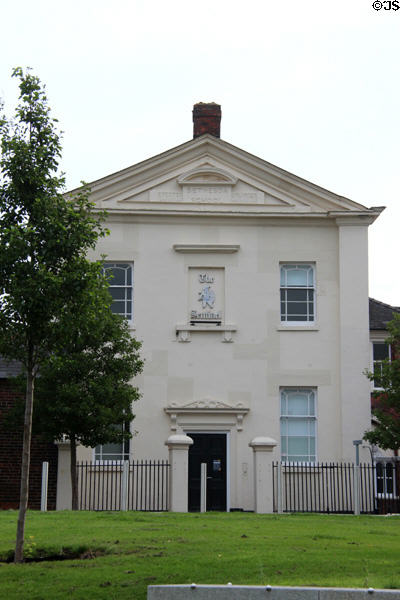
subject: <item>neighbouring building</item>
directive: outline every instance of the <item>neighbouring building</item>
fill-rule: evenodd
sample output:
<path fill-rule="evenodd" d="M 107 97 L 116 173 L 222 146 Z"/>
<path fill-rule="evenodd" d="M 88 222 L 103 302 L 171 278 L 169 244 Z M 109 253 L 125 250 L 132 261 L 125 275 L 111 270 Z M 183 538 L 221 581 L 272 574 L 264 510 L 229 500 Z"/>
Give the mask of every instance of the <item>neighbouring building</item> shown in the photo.
<path fill-rule="evenodd" d="M 0 509 L 16 509 L 19 505 L 21 465 L 23 434 L 23 427 L 11 430 L 7 425 L 6 419 L 7 415 L 14 405 L 18 396 L 13 379 L 20 371 L 18 363 L 5 361 L 0 356 Z M 42 465 L 44 461 L 49 462 L 48 477 L 48 509 L 56 509 L 58 454 L 57 445 L 45 442 L 37 436 L 33 436 L 31 447 L 30 477 L 29 494 L 29 508 L 39 509 L 41 505 L 41 485 Z"/>
<path fill-rule="evenodd" d="M 388 333 L 387 325 L 393 319 L 395 314 L 400 314 L 400 307 L 395 307 L 374 299 L 370 297 L 369 302 L 370 326 L 370 359 L 371 371 L 378 374 L 382 374 L 382 365 L 383 361 L 399 357 L 395 355 L 395 351 L 387 341 Z M 371 390 L 371 403 L 372 409 L 375 405 L 380 389 L 376 384 L 374 380 L 370 382 Z M 384 452 L 378 448 L 373 449 L 375 457 L 380 457 L 389 455 L 393 455 L 393 452 Z"/>
<path fill-rule="evenodd" d="M 371 453 L 376 469 L 376 492 L 378 508 L 382 512 L 398 513 L 400 509 L 400 459 L 397 452 L 387 450 L 383 451 L 380 447 L 371 446 Z M 387 326 L 396 313 L 400 314 L 400 307 L 395 307 L 371 298 L 369 299 L 371 355 L 370 363 L 372 372 L 380 374 L 382 367 L 382 361 L 397 358 L 395 351 L 386 341 L 388 334 Z M 371 403 L 372 409 L 379 401 L 380 389 L 373 380 L 371 384 Z M 374 427 L 374 417 L 370 426 Z"/>
<path fill-rule="evenodd" d="M 92 199 L 99 209 L 107 209 L 110 235 L 99 243 L 96 257 L 106 254 L 106 268 L 112 275 L 113 310 L 127 318 L 134 336 L 143 341 L 144 373 L 135 381 L 142 393 L 132 426 L 137 432 L 128 446 L 104 446 L 93 449 L 79 448 L 79 459 L 105 463 L 110 460 L 166 458 L 166 440 L 172 436 L 189 436 L 194 442 L 189 451 L 188 473 L 189 509 L 199 508 L 199 463 L 208 463 L 209 509 L 254 509 L 253 440 L 275 439 L 274 458 L 300 462 L 354 460 L 353 440 L 361 439 L 370 422 L 370 383 L 362 372 L 370 366 L 367 248 L 367 229 L 379 215 L 383 207 L 368 208 L 304 180 L 220 139 L 220 105 L 199 103 L 193 107 L 194 139 L 124 170 L 91 183 Z M 64 458 L 59 469 L 58 507 L 66 506 L 68 469 Z M 361 448 L 361 459 L 368 460 L 367 450 Z"/>
<path fill-rule="evenodd" d="M 400 314 L 400 307 L 395 307 L 374 299 L 370 297 L 369 302 L 370 325 L 371 355 L 370 363 L 374 371 L 381 369 L 382 360 L 392 359 L 392 348 L 385 342 L 388 336 L 387 325 L 393 319 L 395 314 Z M 372 389 L 377 389 L 372 381 Z"/>

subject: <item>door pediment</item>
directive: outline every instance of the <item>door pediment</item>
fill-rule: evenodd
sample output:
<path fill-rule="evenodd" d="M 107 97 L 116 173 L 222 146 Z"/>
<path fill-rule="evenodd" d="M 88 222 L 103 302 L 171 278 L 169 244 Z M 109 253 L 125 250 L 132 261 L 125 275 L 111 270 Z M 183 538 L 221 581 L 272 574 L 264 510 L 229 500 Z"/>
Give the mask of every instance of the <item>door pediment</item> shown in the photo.
<path fill-rule="evenodd" d="M 226 426 L 236 426 L 236 431 L 242 431 L 243 427 L 243 420 L 250 409 L 240 402 L 230 405 L 222 401 L 209 398 L 202 399 L 181 404 L 172 401 L 170 405 L 164 408 L 164 412 L 170 416 L 170 426 L 172 431 L 176 431 L 178 428 L 191 426 L 195 427 L 206 426 L 213 426 L 217 427 Z"/>

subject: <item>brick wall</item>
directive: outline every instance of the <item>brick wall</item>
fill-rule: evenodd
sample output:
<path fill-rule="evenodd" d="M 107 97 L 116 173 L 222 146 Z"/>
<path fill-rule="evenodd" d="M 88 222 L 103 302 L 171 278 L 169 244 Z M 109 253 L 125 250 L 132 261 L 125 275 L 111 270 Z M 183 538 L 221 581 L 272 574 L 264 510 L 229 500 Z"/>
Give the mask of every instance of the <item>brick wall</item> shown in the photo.
<path fill-rule="evenodd" d="M 7 379 L 0 379 L 0 509 L 18 508 L 19 504 L 20 477 L 22 449 L 22 429 L 12 432 L 7 430 L 2 426 L 5 416 L 15 401 L 15 392 Z M 38 438 L 32 438 L 31 450 L 30 482 L 29 491 L 29 509 L 40 509 L 42 461 L 49 461 L 48 500 L 48 509 L 54 510 L 56 506 L 57 464 L 58 451 L 56 446 L 42 441 Z"/>
<path fill-rule="evenodd" d="M 219 138 L 220 134 L 221 106 L 215 103 L 203 103 L 201 102 L 193 106 L 193 137 L 196 138 L 205 134 L 209 134 Z"/>

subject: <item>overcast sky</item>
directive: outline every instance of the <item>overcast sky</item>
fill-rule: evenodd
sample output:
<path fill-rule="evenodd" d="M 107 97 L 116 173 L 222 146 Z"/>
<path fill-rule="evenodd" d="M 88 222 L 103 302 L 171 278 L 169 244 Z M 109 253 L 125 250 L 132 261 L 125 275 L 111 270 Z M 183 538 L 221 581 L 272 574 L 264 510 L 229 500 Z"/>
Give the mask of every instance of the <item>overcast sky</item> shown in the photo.
<path fill-rule="evenodd" d="M 16 102 L 16 81 L 9 77 L 14 66 L 30 66 L 46 85 L 50 104 L 64 132 L 62 168 L 66 174 L 68 188 L 76 187 L 82 179 L 89 182 L 159 153 L 192 138 L 192 105 L 199 101 L 214 101 L 222 105 L 221 138 L 314 183 L 368 206 L 387 206 L 386 210 L 370 228 L 370 295 L 389 304 L 400 305 L 399 247 L 400 197 L 400 11 L 387 0 L 380 10 L 374 10 L 371 0 L 262 0 L 170 0 L 166 1 L 122 0 L 71 0 L 67 3 L 44 0 L 3 0 L 1 13 L 0 62 L 0 94 L 10 115 Z"/>

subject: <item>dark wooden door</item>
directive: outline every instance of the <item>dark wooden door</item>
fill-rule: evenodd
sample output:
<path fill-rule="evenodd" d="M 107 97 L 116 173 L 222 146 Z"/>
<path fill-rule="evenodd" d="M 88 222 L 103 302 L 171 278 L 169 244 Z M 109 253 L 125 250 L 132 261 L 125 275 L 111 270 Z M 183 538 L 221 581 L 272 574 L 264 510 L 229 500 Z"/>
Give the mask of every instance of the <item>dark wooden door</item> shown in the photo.
<path fill-rule="evenodd" d="M 200 481 L 201 463 L 207 463 L 207 510 L 226 511 L 227 506 L 226 501 L 227 490 L 226 483 L 226 434 L 208 433 L 187 433 L 193 440 L 193 444 L 189 450 L 189 490 L 188 503 L 190 511 L 200 511 Z"/>

